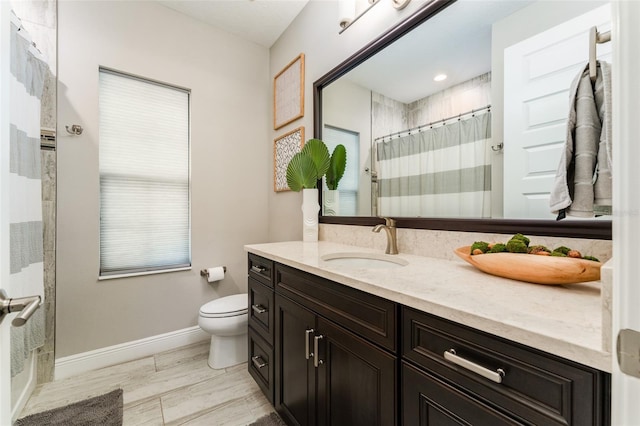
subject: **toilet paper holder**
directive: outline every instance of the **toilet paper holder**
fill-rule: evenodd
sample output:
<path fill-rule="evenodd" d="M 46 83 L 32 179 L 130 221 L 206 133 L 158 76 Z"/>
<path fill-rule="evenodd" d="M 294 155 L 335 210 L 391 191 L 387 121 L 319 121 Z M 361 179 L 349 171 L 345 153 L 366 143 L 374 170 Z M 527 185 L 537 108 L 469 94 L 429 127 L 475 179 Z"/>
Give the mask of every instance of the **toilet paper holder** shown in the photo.
<path fill-rule="evenodd" d="M 207 269 L 203 269 L 201 270 L 200 271 L 200 275 L 204 277 L 209 277 L 209 274 Z M 226 274 L 227 270 L 227 267 L 225 266 L 223 266 L 223 270 Z"/>

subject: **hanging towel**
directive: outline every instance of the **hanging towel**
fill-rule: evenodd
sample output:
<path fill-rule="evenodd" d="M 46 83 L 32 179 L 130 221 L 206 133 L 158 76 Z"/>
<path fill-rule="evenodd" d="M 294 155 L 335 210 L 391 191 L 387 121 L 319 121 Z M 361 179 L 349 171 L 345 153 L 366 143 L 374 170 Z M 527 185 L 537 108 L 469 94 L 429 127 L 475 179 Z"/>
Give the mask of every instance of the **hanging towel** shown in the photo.
<path fill-rule="evenodd" d="M 609 64 L 603 61 L 598 61 L 596 82 L 592 85 L 588 65 L 575 78 L 570 89 L 570 106 L 565 143 L 550 196 L 550 207 L 552 212 L 558 215 L 558 221 L 566 215 L 581 217 L 594 217 L 594 205 L 611 206 L 611 200 L 611 73 Z"/>

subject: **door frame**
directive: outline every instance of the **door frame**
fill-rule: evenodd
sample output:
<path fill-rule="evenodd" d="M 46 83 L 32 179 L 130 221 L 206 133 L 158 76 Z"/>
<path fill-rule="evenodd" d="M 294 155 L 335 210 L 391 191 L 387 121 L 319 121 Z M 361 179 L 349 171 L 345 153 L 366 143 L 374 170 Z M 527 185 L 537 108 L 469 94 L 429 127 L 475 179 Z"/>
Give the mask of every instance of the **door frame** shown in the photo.
<path fill-rule="evenodd" d="M 640 274 L 640 264 L 637 260 L 637 241 L 640 236 L 640 199 L 637 188 L 640 181 L 640 170 L 637 166 L 637 160 L 640 156 L 640 122 L 637 118 L 640 113 L 640 101 L 637 96 L 640 91 L 640 82 L 636 79 L 640 72 L 640 58 L 637 54 L 637 48 L 634 44 L 640 37 L 640 3 L 632 1 L 613 1 L 612 6 L 613 17 L 612 22 L 613 63 L 617 66 L 612 67 L 613 139 L 616 143 L 613 152 L 613 184 L 614 217 L 612 230 L 613 234 L 613 287 L 612 334 L 612 425 L 634 424 L 640 417 L 640 379 L 626 375 L 620 371 L 615 350 L 619 330 L 629 328 L 640 332 L 640 311 L 636 308 L 640 302 L 640 288 L 637 284 Z"/>

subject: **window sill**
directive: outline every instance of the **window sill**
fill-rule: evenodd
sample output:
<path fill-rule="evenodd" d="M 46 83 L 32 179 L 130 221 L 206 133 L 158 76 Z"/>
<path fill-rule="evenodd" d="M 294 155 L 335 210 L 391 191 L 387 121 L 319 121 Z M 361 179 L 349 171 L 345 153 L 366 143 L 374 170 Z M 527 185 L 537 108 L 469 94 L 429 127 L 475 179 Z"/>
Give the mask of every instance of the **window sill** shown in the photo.
<path fill-rule="evenodd" d="M 171 269 L 148 271 L 139 272 L 108 275 L 102 276 L 98 276 L 99 281 L 115 279 L 132 277 L 150 275 L 181 271 L 192 270 L 192 265 L 187 267 L 183 267 Z"/>

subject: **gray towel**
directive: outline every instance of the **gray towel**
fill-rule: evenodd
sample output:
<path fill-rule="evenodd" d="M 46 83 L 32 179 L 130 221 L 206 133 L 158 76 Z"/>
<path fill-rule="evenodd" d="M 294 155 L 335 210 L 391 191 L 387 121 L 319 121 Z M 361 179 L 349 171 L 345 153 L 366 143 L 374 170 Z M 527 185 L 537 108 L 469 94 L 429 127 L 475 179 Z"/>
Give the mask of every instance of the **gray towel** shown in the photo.
<path fill-rule="evenodd" d="M 611 76 L 609 63 L 599 61 L 596 83 L 592 86 L 587 65 L 574 80 L 570 89 L 570 106 L 564 152 L 561 156 L 550 198 L 550 207 L 553 214 L 566 210 L 566 214 L 579 217 L 593 217 L 595 205 L 611 205 Z"/>

